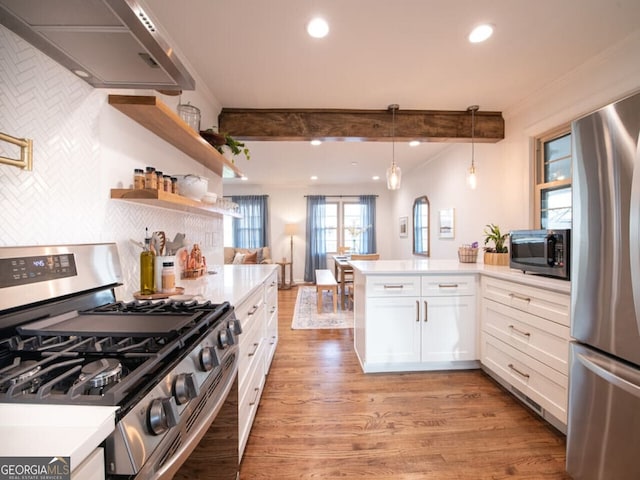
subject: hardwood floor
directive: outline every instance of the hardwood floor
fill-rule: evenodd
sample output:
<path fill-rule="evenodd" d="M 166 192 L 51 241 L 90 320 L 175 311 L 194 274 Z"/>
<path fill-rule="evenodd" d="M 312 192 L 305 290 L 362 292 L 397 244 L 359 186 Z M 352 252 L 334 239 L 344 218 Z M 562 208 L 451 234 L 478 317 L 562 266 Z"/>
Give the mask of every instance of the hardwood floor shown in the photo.
<path fill-rule="evenodd" d="M 523 406 L 480 370 L 418 373 L 362 374 L 353 347 L 352 330 L 290 330 L 296 295 L 296 288 L 279 292 L 279 343 L 240 469 L 240 479 L 360 478 L 371 479 L 569 479 L 564 469 L 565 457 L 565 437 Z"/>

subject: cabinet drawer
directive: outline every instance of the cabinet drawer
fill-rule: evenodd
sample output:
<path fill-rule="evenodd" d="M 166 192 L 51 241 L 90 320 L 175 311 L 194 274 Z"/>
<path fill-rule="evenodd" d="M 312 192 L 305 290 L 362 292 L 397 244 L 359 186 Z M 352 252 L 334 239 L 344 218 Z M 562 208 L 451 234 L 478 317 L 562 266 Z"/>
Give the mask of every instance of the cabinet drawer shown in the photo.
<path fill-rule="evenodd" d="M 251 328 L 244 331 L 241 337 L 239 347 L 238 380 L 241 391 L 247 381 L 248 376 L 250 376 L 255 368 L 264 373 L 262 361 L 264 338 L 264 332 L 263 328 Z M 261 324 L 256 327 L 265 327 Z"/>
<path fill-rule="evenodd" d="M 372 276 L 370 275 L 366 277 L 366 297 L 397 296 L 419 296 L 421 283 L 420 276 Z"/>
<path fill-rule="evenodd" d="M 444 296 L 467 295 L 474 295 L 476 290 L 476 275 L 463 275 L 435 276 L 426 275 L 422 277 L 422 288 L 421 292 L 422 296 Z"/>
<path fill-rule="evenodd" d="M 482 330 L 509 345 L 564 374 L 568 375 L 569 341 L 570 333 L 567 327 L 487 299 L 483 299 Z"/>
<path fill-rule="evenodd" d="M 483 277 L 482 282 L 483 297 L 487 298 L 522 311 L 545 318 L 568 327 L 570 326 L 570 300 L 569 295 L 555 292 L 526 285 L 487 277 Z"/>
<path fill-rule="evenodd" d="M 245 389 L 239 391 L 238 419 L 239 437 L 239 450 L 241 458 L 258 408 L 259 402 L 265 382 L 265 378 L 262 369 L 253 370 Z"/>
<path fill-rule="evenodd" d="M 246 322 L 251 320 L 251 318 L 264 302 L 264 288 L 261 286 L 253 291 L 248 297 L 248 298 L 238 305 L 235 306 L 236 317 L 242 322 Z M 244 323 L 241 323 L 242 327 L 245 327 Z"/>
<path fill-rule="evenodd" d="M 488 334 L 483 331 L 482 336 L 482 356 L 481 361 L 494 372 L 538 404 L 566 425 L 567 419 L 568 387 L 568 377 L 554 370 Z"/>

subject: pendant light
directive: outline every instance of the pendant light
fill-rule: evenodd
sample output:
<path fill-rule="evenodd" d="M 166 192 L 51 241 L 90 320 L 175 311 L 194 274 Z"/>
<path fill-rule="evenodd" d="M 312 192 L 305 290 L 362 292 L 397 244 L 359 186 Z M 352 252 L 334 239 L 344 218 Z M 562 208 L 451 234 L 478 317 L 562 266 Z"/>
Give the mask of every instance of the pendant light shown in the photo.
<path fill-rule="evenodd" d="M 401 169 L 396 165 L 395 160 L 395 113 L 399 106 L 398 104 L 391 104 L 388 108 L 392 113 L 392 162 L 391 166 L 387 170 L 386 174 L 387 180 L 387 188 L 390 190 L 396 190 L 400 188 L 401 180 Z"/>
<path fill-rule="evenodd" d="M 471 166 L 468 172 L 467 181 L 471 189 L 476 189 L 477 185 L 477 180 L 476 175 L 474 155 L 474 148 L 475 126 L 475 112 L 479 109 L 479 105 L 473 105 L 468 107 L 467 111 L 471 111 L 471 148 L 472 152 L 471 159 Z"/>

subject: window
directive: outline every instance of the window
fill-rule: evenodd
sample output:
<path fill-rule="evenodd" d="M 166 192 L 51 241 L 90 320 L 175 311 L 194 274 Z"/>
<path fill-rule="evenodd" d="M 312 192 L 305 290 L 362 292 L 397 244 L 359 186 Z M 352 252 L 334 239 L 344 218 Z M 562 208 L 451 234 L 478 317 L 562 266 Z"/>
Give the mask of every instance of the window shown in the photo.
<path fill-rule="evenodd" d="M 572 154 L 572 143 L 570 126 L 567 125 L 548 133 L 536 139 L 536 174 L 535 197 L 537 227 L 545 229 L 562 228 L 571 228 L 572 214 L 571 192 L 572 176 L 571 168 Z"/>
<path fill-rule="evenodd" d="M 238 204 L 241 217 L 237 218 L 225 216 L 224 221 L 224 246 L 230 246 L 242 248 L 256 248 L 269 246 L 269 232 L 268 197 L 265 195 L 249 195 L 245 196 L 232 196 L 231 200 Z"/>
<path fill-rule="evenodd" d="M 365 212 L 366 206 L 355 199 L 351 200 L 327 201 L 325 212 L 326 248 L 327 253 L 336 253 L 340 246 L 350 247 L 350 251 L 359 252 L 363 252 L 366 250 L 363 232 L 372 228 L 372 225 L 363 225 L 362 219 L 365 218 Z"/>

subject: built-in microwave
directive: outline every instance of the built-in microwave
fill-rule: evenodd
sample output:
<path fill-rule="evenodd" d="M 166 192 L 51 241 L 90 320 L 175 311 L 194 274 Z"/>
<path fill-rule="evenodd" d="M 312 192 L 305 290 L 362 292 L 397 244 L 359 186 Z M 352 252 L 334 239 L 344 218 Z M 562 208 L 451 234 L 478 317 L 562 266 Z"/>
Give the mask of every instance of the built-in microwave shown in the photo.
<path fill-rule="evenodd" d="M 570 229 L 562 229 L 546 230 L 515 230 L 510 233 L 510 267 L 518 270 L 570 280 Z"/>

